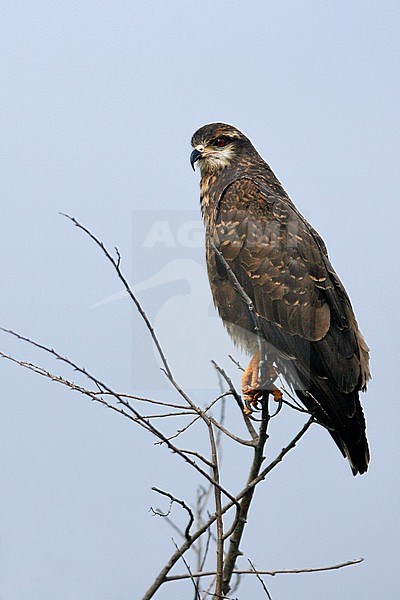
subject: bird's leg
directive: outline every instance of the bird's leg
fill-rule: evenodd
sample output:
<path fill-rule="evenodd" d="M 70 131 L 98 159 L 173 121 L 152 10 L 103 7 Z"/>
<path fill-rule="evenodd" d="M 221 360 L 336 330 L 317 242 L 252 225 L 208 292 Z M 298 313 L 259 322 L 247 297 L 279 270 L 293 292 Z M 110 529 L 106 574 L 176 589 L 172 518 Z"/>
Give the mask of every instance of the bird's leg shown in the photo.
<path fill-rule="evenodd" d="M 253 410 L 258 408 L 258 403 L 262 397 L 263 389 L 268 390 L 273 396 L 275 401 L 280 402 L 282 398 L 282 393 L 273 383 L 278 376 L 278 372 L 272 364 L 266 363 L 265 367 L 266 373 L 266 381 L 264 385 L 261 385 L 260 378 L 260 353 L 256 352 L 250 361 L 242 376 L 242 393 L 245 406 L 244 411 L 246 415 L 251 414 Z"/>
<path fill-rule="evenodd" d="M 259 365 L 260 361 L 260 356 L 259 352 L 256 352 L 250 361 L 242 376 L 242 391 L 244 403 L 245 404 L 244 411 L 246 415 L 250 414 L 256 408 L 258 408 L 258 402 L 262 396 L 262 390 L 260 390 Z"/>

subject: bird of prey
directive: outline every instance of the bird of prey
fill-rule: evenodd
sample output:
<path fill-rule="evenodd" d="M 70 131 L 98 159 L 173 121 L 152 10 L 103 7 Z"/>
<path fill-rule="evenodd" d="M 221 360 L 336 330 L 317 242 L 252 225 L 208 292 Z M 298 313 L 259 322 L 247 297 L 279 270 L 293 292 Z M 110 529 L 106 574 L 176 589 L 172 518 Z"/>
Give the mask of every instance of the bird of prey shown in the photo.
<path fill-rule="evenodd" d="M 199 164 L 201 174 L 200 191 L 201 208 L 206 232 L 206 257 L 209 280 L 216 308 L 234 342 L 253 356 L 242 378 L 242 391 L 247 407 L 255 406 L 262 395 L 261 388 L 269 389 L 278 400 L 281 393 L 274 385 L 267 387 L 266 380 L 260 381 L 260 362 L 266 363 L 269 385 L 281 373 L 305 407 L 329 432 L 342 453 L 348 459 L 354 475 L 368 471 L 369 455 L 365 420 L 358 393 L 364 391 L 370 378 L 369 349 L 360 331 L 347 292 L 330 262 L 325 244 L 320 236 L 299 212 L 268 165 L 260 156 L 248 138 L 235 127 L 222 123 L 213 123 L 201 127 L 192 137 L 191 165 Z"/>

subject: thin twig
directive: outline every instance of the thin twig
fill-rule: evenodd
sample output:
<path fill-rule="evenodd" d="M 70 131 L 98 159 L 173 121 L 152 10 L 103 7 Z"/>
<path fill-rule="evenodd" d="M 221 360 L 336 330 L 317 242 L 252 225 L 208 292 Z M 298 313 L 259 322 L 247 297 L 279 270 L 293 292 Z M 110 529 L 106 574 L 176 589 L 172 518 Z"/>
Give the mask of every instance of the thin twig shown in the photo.
<path fill-rule="evenodd" d="M 107 408 L 120 414 L 132 421 L 137 422 L 147 430 L 146 424 L 141 422 L 136 418 L 126 412 L 121 408 L 114 406 L 95 393 L 65 378 L 50 372 L 43 368 L 33 363 L 20 360 L 1 352 L 0 353 L 0 357 L 4 358 L 18 365 L 44 377 L 50 380 L 61 384 L 71 389 L 89 397 L 93 401 L 100 403 Z"/>
<path fill-rule="evenodd" d="M 193 414 L 193 411 L 189 410 L 181 410 L 183 411 L 179 411 L 171 413 L 162 413 L 156 414 L 142 415 L 143 420 L 144 419 L 157 419 L 173 417 L 178 417 L 182 416 L 191 415 Z"/>
<path fill-rule="evenodd" d="M 208 587 L 204 590 L 203 591 L 202 589 L 203 593 L 201 600 L 206 600 L 207 597 L 211 595 L 211 589 L 214 587 L 215 583 L 215 578 L 214 576 Z"/>
<path fill-rule="evenodd" d="M 231 392 L 239 407 L 246 426 L 251 437 L 253 441 L 258 440 L 258 435 L 252 424 L 250 419 L 244 412 L 244 406 L 241 397 L 237 391 L 231 379 L 227 374 L 223 368 L 218 365 L 216 361 L 212 360 L 212 364 L 217 371 L 223 378 L 226 382 L 229 388 L 229 392 Z"/>
<path fill-rule="evenodd" d="M 360 558 L 332 565 L 312 568 L 290 569 L 268 570 L 258 570 L 255 572 L 252 570 L 244 570 L 236 569 L 232 572 L 237 575 L 254 575 L 258 573 L 260 575 L 276 576 L 276 575 L 312 573 L 336 570 L 364 562 L 364 558 Z M 202 577 L 215 576 L 215 571 L 204 571 L 198 572 L 191 573 L 193 577 L 198 578 Z M 183 574 L 178 574 L 176 575 L 172 575 L 165 578 L 165 582 L 187 579 L 189 575 Z"/>
<path fill-rule="evenodd" d="M 242 412 L 244 408 L 244 404 L 240 395 L 237 391 L 231 379 L 224 370 L 216 361 L 212 359 L 211 362 L 216 370 L 226 382 L 228 386 L 229 390 L 232 394 Z"/>
<path fill-rule="evenodd" d="M 187 570 L 189 575 L 188 576 L 192 581 L 194 587 L 195 593 L 195 600 L 201 600 L 199 592 L 199 588 L 198 583 L 194 578 L 192 574 L 190 566 L 183 555 L 182 554 L 181 558 Z M 172 539 L 173 543 L 176 549 L 178 550 L 178 547 L 173 538 Z"/>
<path fill-rule="evenodd" d="M 190 530 L 194 521 L 194 516 L 192 511 L 188 505 L 184 501 L 177 498 L 168 492 L 162 490 L 156 487 L 152 487 L 151 489 L 159 494 L 167 497 L 171 500 L 171 504 L 176 503 L 183 507 L 189 515 L 189 521 L 187 526 L 185 530 L 185 537 L 189 542 L 191 538 L 190 534 Z M 163 516 L 168 516 L 167 514 Z"/>
<path fill-rule="evenodd" d="M 251 483 L 252 486 L 255 486 L 268 475 L 270 471 L 278 465 L 283 459 L 286 454 L 292 449 L 293 449 L 309 428 L 315 421 L 313 415 L 304 425 L 298 433 L 291 441 L 287 446 L 283 448 L 276 458 L 263 470 L 260 473 Z"/>
<path fill-rule="evenodd" d="M 311 414 L 309 411 L 304 408 L 292 403 L 288 401 L 281 397 L 280 402 L 283 404 L 288 406 L 294 410 L 305 414 Z"/>
<path fill-rule="evenodd" d="M 214 466 L 214 464 L 198 452 L 196 451 L 181 449 L 182 452 L 186 454 L 192 455 L 198 458 L 203 462 L 209 467 L 212 469 Z"/>
<path fill-rule="evenodd" d="M 204 553 L 200 563 L 200 571 L 203 570 L 207 557 L 210 545 L 211 535 L 211 530 L 208 530 L 207 534 L 207 539 L 206 541 Z"/>
<path fill-rule="evenodd" d="M 265 584 L 265 583 L 261 577 L 259 572 L 258 572 L 250 559 L 249 558 L 247 559 L 250 565 L 252 570 L 257 577 L 257 578 L 260 582 L 264 591 L 265 591 L 267 596 L 269 600 L 272 600 L 272 598 Z"/>
<path fill-rule="evenodd" d="M 233 356 L 229 354 L 228 356 L 231 361 L 236 365 L 239 370 L 243 372 L 245 371 L 244 367 L 240 364 L 240 362 L 236 360 Z"/>
<path fill-rule="evenodd" d="M 256 573 L 252 570 L 247 570 L 235 569 L 232 573 L 240 575 L 254 575 L 257 573 L 260 575 L 276 576 L 276 575 L 312 573 L 336 570 L 364 562 L 364 558 L 359 558 L 340 563 L 333 565 L 312 568 L 290 569 L 266 570 L 258 570 Z M 193 577 L 198 578 L 202 577 L 215 576 L 215 571 L 204 571 L 198 572 L 191 573 Z M 165 578 L 165 582 L 180 580 L 189 578 L 186 574 L 179 574 L 177 575 L 172 575 Z"/>
<path fill-rule="evenodd" d="M 198 415 L 184 427 L 180 429 L 174 434 L 168 437 L 169 441 L 176 438 L 186 431 L 202 417 Z M 213 400 L 204 410 L 205 413 L 209 413 L 207 412 L 220 400 L 231 393 L 232 392 L 228 391 L 222 394 Z M 161 444 L 163 442 L 157 442 L 157 444 Z"/>
<path fill-rule="evenodd" d="M 155 516 L 159 516 L 163 518 L 167 518 L 171 514 L 173 503 L 173 502 L 171 499 L 167 512 L 163 512 L 160 508 L 154 508 L 151 506 L 149 510 Z"/>
<path fill-rule="evenodd" d="M 161 406 L 184 410 L 190 411 L 186 404 L 177 404 L 153 399 L 136 395 L 117 392 L 119 396 L 129 399 L 131 399 L 156 405 Z M 93 393 L 95 394 L 111 395 L 107 392 L 97 391 Z"/>
<path fill-rule="evenodd" d="M 281 374 L 277 377 L 279 378 L 280 386 L 283 392 L 288 396 L 301 412 L 308 412 L 299 402 L 297 398 L 286 388 L 283 380 Z M 293 408 L 296 408 L 293 406 L 287 402 L 287 404 Z"/>
<path fill-rule="evenodd" d="M 239 444 L 252 447 L 255 446 L 255 442 L 252 440 L 247 440 L 240 437 L 230 431 L 222 425 L 212 417 L 209 417 L 212 424 L 216 427 L 226 435 Z"/>

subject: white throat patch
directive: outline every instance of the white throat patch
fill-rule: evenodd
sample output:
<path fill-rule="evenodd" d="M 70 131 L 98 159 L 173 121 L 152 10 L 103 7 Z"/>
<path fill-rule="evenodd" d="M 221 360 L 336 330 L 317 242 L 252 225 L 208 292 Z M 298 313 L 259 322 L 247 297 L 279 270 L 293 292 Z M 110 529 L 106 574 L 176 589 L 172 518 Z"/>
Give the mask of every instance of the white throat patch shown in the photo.
<path fill-rule="evenodd" d="M 229 144 L 227 147 L 214 150 L 205 149 L 202 154 L 202 157 L 199 161 L 200 170 L 202 176 L 216 172 L 229 165 L 235 153 L 232 147 Z M 195 147 L 200 150 L 199 146 Z"/>

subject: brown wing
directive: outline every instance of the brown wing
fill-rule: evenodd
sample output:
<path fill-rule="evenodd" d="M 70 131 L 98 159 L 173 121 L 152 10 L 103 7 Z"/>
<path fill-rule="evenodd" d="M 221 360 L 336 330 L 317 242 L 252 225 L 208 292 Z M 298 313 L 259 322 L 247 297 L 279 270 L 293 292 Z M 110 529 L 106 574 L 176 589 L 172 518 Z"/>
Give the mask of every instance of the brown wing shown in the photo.
<path fill-rule="evenodd" d="M 359 441 L 364 438 L 365 425 L 358 399 L 358 390 L 363 386 L 362 358 L 359 343 L 359 334 L 348 296 L 329 262 L 324 244 L 319 236 L 299 213 L 288 198 L 271 190 L 264 181 L 245 178 L 236 181 L 226 188 L 219 202 L 213 235 L 214 241 L 252 301 L 261 319 L 266 340 L 277 351 L 277 355 L 288 368 L 294 365 L 298 382 L 292 382 L 302 400 L 310 405 L 316 404 L 323 409 L 319 419 L 328 426 L 334 425 Z M 253 324 L 241 297 L 234 289 L 220 260 L 208 249 L 209 274 L 215 300 L 221 315 L 230 329 L 230 324 L 252 331 Z M 335 439 L 342 451 L 347 452 L 350 441 L 346 439 L 345 448 Z M 364 462 L 367 451 L 363 448 Z"/>

